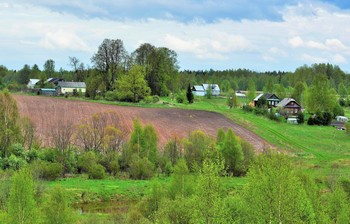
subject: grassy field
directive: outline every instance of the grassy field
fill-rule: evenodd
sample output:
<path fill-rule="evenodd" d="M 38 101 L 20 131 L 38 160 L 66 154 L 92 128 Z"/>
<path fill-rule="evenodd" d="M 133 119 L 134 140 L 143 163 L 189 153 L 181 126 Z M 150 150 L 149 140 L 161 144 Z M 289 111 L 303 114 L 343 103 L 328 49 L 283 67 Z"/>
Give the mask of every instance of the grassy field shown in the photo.
<path fill-rule="evenodd" d="M 187 109 L 193 109 L 214 111 L 222 114 L 256 133 L 279 149 L 294 157 L 297 162 L 308 172 L 313 174 L 317 177 L 322 177 L 330 175 L 350 175 L 350 136 L 344 131 L 340 131 L 333 127 L 298 125 L 294 125 L 273 121 L 261 116 L 257 116 L 252 113 L 245 112 L 239 108 L 229 109 L 226 105 L 226 98 L 217 98 L 207 99 L 202 97 L 197 99 L 195 103 L 189 105 L 179 104 L 175 104 L 176 107 Z M 344 111 L 347 116 L 350 116 L 350 110 L 349 108 Z"/>

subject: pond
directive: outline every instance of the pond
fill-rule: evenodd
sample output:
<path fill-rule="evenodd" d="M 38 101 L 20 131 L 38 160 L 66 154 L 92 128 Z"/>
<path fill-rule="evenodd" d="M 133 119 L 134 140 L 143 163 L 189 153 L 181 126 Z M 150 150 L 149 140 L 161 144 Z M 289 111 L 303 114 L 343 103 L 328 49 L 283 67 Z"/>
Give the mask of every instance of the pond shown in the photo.
<path fill-rule="evenodd" d="M 77 203 L 73 205 L 73 208 L 77 210 L 82 214 L 94 213 L 115 214 L 126 214 L 130 208 L 134 206 L 137 202 L 137 200 L 128 200 L 125 199 L 121 200 L 117 200 L 101 201 L 97 201 L 81 203 Z"/>

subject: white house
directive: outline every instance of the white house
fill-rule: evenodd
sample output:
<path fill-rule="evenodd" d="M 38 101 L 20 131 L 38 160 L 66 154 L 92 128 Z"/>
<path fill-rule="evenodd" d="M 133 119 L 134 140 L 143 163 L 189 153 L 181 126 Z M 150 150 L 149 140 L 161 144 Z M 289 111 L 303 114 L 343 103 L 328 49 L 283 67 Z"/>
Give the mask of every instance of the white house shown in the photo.
<path fill-rule="evenodd" d="M 218 85 L 219 84 L 203 84 L 203 88 L 204 86 L 205 93 L 209 90 L 210 90 L 209 88 L 211 88 L 211 90 L 212 95 L 215 96 L 219 96 L 220 94 L 220 89 Z"/>
<path fill-rule="evenodd" d="M 29 81 L 27 85 L 27 88 L 34 88 L 36 84 L 41 80 L 39 79 L 29 79 Z"/>
<path fill-rule="evenodd" d="M 77 94 L 80 90 L 83 93 L 87 92 L 86 91 L 86 86 L 85 82 L 61 82 L 59 81 L 57 85 L 58 92 L 61 94 L 67 94 L 65 93 L 74 94 L 76 92 Z"/>
<path fill-rule="evenodd" d="M 192 93 L 197 96 L 205 96 L 206 93 L 203 86 L 197 85 L 196 85 L 192 87 Z"/>

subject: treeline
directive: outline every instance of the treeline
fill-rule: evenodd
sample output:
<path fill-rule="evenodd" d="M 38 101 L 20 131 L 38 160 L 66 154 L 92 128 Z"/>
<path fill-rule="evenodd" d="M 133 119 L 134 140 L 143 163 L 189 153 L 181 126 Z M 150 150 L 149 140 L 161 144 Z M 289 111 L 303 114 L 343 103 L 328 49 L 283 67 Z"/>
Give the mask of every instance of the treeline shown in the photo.
<path fill-rule="evenodd" d="M 24 89 L 30 78 L 40 79 L 39 87 L 47 87 L 46 79 L 52 77 L 61 78 L 68 81 L 84 81 L 87 85 L 86 96 L 95 99 L 105 98 L 109 100 L 139 101 L 149 96 L 183 95 L 189 84 L 193 85 L 205 83 L 214 83 L 219 85 L 223 93 L 228 93 L 230 89 L 237 91 L 245 91 L 249 89 L 250 81 L 253 82 L 257 91 L 271 92 L 278 92 L 281 98 L 290 95 L 301 83 L 306 86 L 310 86 L 316 77 L 320 75 L 327 77 L 330 88 L 334 89 L 340 95 L 347 95 L 350 91 L 350 75 L 341 70 L 339 66 L 322 63 L 309 66 L 305 65 L 298 68 L 293 72 L 276 71 L 258 72 L 246 69 L 228 70 L 219 71 L 215 70 L 195 71 L 186 70 L 180 71 L 176 51 L 163 47 L 156 47 L 149 43 L 141 44 L 137 49 L 130 53 L 126 51 L 122 39 L 104 39 L 91 59 L 91 64 L 85 64 L 75 57 L 68 57 L 72 69 L 68 71 L 62 68 L 56 69 L 54 60 L 48 59 L 41 70 L 37 64 L 31 66 L 26 64 L 18 71 L 9 70 L 4 66 L 0 66 L 0 89 L 5 87 L 14 91 Z"/>

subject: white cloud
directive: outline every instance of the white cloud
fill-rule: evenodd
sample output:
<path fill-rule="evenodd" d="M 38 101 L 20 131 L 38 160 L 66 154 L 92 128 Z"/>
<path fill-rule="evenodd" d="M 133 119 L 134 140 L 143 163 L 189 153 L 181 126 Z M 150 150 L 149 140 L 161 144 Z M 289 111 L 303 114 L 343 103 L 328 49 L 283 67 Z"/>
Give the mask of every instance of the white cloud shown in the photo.
<path fill-rule="evenodd" d="M 336 63 L 337 64 L 343 64 L 347 63 L 347 61 L 342 55 L 338 54 L 334 55 L 334 57 L 332 58 L 332 62 Z"/>
<path fill-rule="evenodd" d="M 291 38 L 288 40 L 289 44 L 293 47 L 299 47 L 303 46 L 304 43 L 300 36 L 296 36 L 296 37 Z"/>
<path fill-rule="evenodd" d="M 331 62 L 340 64 L 350 70 L 350 65 L 346 58 L 350 53 L 350 29 L 347 29 L 350 16 L 350 12 L 312 0 L 278 9 L 283 17 L 283 21 L 253 20 L 246 19 L 238 21 L 226 18 L 207 23 L 202 19 L 184 22 L 176 20 L 177 16 L 172 12 L 164 19 L 145 18 L 137 20 L 125 19 L 117 20 L 87 17 L 91 19 L 76 16 L 72 14 L 54 12 L 46 8 L 25 4 L 0 3 L 1 28 L 0 61 L 10 67 L 21 67 L 26 63 L 42 63 L 34 61 L 44 58 L 53 58 L 63 62 L 70 56 L 78 54 L 84 63 L 89 63 L 92 55 L 104 38 L 121 39 L 129 52 L 135 50 L 141 43 L 148 42 L 158 47 L 164 46 L 174 50 L 178 53 L 181 69 L 208 69 L 208 66 L 215 65 L 226 68 L 246 66 L 250 69 L 259 70 L 263 68 L 283 70 L 293 69 L 306 63 Z M 96 9 L 90 0 L 83 8 L 86 13 L 98 11 L 102 15 L 105 9 L 101 6 Z M 8 58 L 9 52 L 16 52 L 17 62 Z M 81 2 L 76 2 L 74 7 L 80 7 Z M 38 57 L 30 57 L 34 51 Z M 69 0 L 64 2 L 69 5 Z M 61 65 L 66 66 L 66 62 Z"/>
<path fill-rule="evenodd" d="M 40 40 L 40 45 L 44 47 L 45 48 L 55 50 L 64 50 L 85 51 L 89 52 L 91 50 L 84 41 L 75 34 L 73 33 L 66 32 L 62 30 L 57 30 L 59 31 L 50 32 L 46 33 L 44 37 Z"/>

